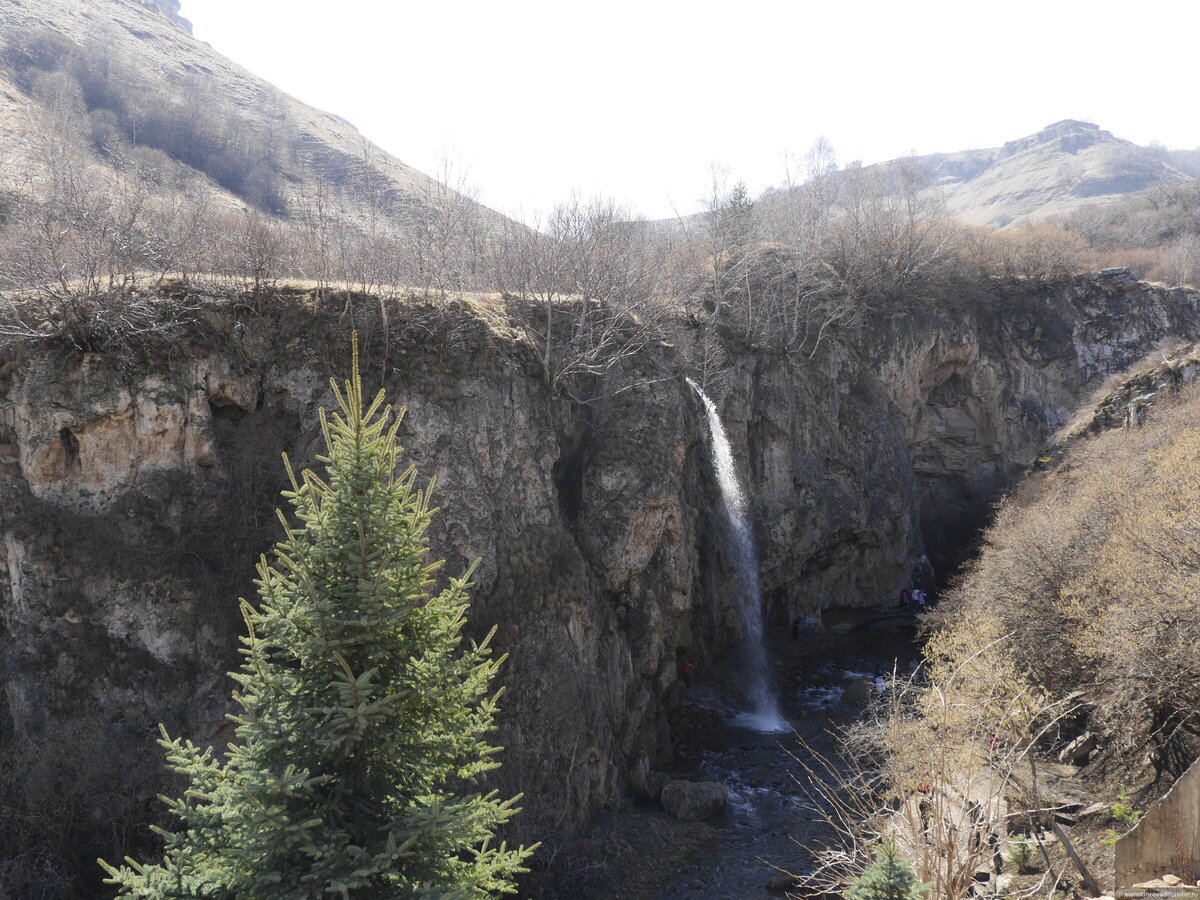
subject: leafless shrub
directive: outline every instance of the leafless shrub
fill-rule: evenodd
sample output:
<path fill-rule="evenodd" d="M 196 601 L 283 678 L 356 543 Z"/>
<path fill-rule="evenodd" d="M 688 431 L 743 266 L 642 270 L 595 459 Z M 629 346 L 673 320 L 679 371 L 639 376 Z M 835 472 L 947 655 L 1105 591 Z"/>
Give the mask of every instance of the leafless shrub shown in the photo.
<path fill-rule="evenodd" d="M 793 754 L 805 774 L 800 785 L 805 801 L 824 821 L 823 837 L 806 848 L 814 861 L 812 872 L 797 878 L 804 893 L 839 893 L 868 865 L 881 841 L 893 841 L 937 900 L 960 900 L 969 894 L 981 870 L 1000 871 L 1005 841 L 1013 821 L 1039 821 L 1054 812 L 1038 795 L 1034 761 L 1040 743 L 1070 709 L 1069 702 L 1054 702 L 1020 673 L 1007 649 L 1008 637 L 996 634 L 994 621 L 972 629 L 969 641 L 961 634 L 934 646 L 928 680 L 895 677 L 859 721 L 840 734 L 838 758 L 825 757 L 805 745 Z M 1022 894 L 1030 897 L 1045 887 L 1044 882 Z"/>
<path fill-rule="evenodd" d="M 1159 773 L 1177 773 L 1200 741 L 1200 669 L 1190 648 L 1200 639 L 1200 560 L 1196 548 L 1200 448 L 1192 422 L 1199 401 L 1193 388 L 1173 403 L 1159 397 L 1145 427 L 1106 432 L 1071 445 L 1064 466 L 1030 480 L 1000 511 L 987 537 L 987 550 L 956 591 L 962 620 L 985 613 L 1003 619 L 1022 665 L 1059 697 L 1083 689 L 1089 705 L 1089 726 L 1101 736 L 1112 763 L 1139 771 L 1150 761 Z"/>
<path fill-rule="evenodd" d="M 637 353 L 660 334 L 660 324 L 665 311 L 665 289 L 651 244 L 641 239 L 641 226 L 610 200 L 581 201 L 577 198 L 555 209 L 546 225 L 546 234 L 514 223 L 500 233 L 494 256 L 497 281 L 509 297 L 513 314 L 539 353 L 546 383 L 558 388 L 570 379 L 601 377 L 629 356 Z"/>

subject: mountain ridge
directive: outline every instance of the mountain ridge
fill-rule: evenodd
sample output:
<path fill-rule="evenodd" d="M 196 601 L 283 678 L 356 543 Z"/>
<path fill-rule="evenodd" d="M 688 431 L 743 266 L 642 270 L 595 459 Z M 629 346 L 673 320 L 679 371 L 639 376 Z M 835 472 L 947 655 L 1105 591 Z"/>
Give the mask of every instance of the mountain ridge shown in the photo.
<path fill-rule="evenodd" d="M 1106 202 L 1160 185 L 1194 180 L 1152 150 L 1118 137 L 1090 122 L 1064 118 L 1034 133 L 1008 142 L 999 147 L 922 155 L 878 164 L 881 168 L 907 163 L 919 165 L 943 193 L 948 212 L 969 224 L 1001 227 L 1032 222 L 1064 214 L 1081 207 Z"/>

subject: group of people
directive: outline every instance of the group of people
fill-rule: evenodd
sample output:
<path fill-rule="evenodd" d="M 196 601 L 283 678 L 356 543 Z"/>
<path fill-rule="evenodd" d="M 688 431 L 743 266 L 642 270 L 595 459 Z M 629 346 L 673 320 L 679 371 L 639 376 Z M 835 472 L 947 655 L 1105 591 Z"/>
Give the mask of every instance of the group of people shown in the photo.
<path fill-rule="evenodd" d="M 907 611 L 921 612 L 926 609 L 927 597 L 925 592 L 915 588 L 902 590 L 900 596 L 898 603 L 898 608 Z"/>
<path fill-rule="evenodd" d="M 806 642 L 810 639 L 813 627 L 815 623 L 811 616 L 805 614 L 802 618 L 798 616 L 792 616 L 791 623 L 791 630 L 793 639 L 798 639 L 802 637 Z"/>

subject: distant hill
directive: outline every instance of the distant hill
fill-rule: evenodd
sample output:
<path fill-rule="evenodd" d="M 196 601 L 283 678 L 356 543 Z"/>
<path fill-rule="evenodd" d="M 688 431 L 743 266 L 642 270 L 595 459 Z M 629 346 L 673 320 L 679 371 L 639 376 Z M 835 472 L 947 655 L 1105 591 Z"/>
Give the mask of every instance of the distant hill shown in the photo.
<path fill-rule="evenodd" d="M 1200 170 L 1200 150 L 1169 150 L 1160 146 L 1143 147 L 1119 138 L 1091 123 L 1064 119 L 1026 137 L 1011 141 L 1000 147 L 906 157 L 861 167 L 855 164 L 831 175 L 833 184 L 852 170 L 886 175 L 907 165 L 920 169 L 926 182 L 940 195 L 950 216 L 970 224 L 1002 228 L 1040 220 L 1134 196 L 1153 187 L 1197 181 Z M 703 222 L 704 212 L 650 223 L 667 233 L 690 230 Z M 786 193 L 786 189 L 771 189 L 758 198 L 764 209 L 772 208 Z"/>
<path fill-rule="evenodd" d="M 1050 217 L 1139 192 L 1158 185 L 1193 180 L 1157 151 L 1119 138 L 1093 124 L 1075 120 L 1062 120 L 1026 137 L 1006 143 L 1002 147 L 914 157 L 910 161 L 925 168 L 935 184 L 942 189 L 950 214 L 971 224 L 1002 226 Z"/>

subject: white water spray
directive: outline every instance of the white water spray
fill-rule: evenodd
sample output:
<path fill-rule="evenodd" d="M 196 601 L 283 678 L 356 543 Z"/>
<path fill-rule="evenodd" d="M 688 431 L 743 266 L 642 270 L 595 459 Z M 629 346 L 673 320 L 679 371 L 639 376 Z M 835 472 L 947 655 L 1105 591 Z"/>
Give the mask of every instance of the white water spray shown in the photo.
<path fill-rule="evenodd" d="M 743 725 L 763 732 L 784 731 L 789 727 L 781 715 L 779 702 L 770 684 L 764 634 L 764 627 L 757 551 L 747 514 L 745 494 L 738 479 L 731 446 L 714 402 L 689 378 L 688 383 L 696 392 L 705 406 L 711 438 L 713 459 L 731 538 L 731 547 L 738 578 L 739 605 L 743 621 L 747 685 L 751 710 L 736 719 Z"/>

